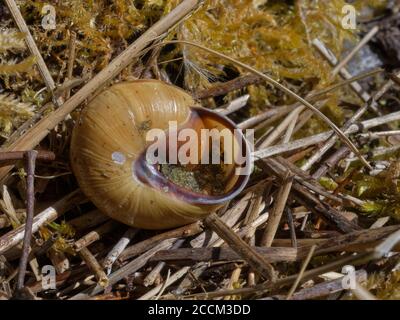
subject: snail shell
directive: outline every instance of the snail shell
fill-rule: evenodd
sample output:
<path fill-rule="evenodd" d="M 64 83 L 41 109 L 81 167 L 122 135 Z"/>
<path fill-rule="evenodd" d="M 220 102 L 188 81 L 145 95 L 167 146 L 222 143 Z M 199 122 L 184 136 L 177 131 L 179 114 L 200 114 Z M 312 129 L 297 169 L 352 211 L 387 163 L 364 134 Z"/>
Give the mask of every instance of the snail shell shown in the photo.
<path fill-rule="evenodd" d="M 227 118 L 202 108 L 194 107 L 196 103 L 191 96 L 179 88 L 156 80 L 140 80 L 115 84 L 95 97 L 82 112 L 80 118 L 73 131 L 71 145 L 71 166 L 81 188 L 86 195 L 99 209 L 112 218 L 130 226 L 147 229 L 165 229 L 190 223 L 203 218 L 242 191 L 248 179 L 248 175 L 234 175 L 235 164 L 228 165 L 224 168 L 225 190 L 221 195 L 211 195 L 195 192 L 176 185 L 168 179 L 157 169 L 157 165 L 149 164 L 144 156 L 149 145 L 145 133 L 152 128 L 167 130 L 170 121 L 177 121 L 179 128 L 189 127 L 199 130 L 203 128 L 216 128 L 220 130 L 227 127 L 232 133 L 236 126 Z M 245 145 L 247 155 L 249 155 L 249 146 L 242 135 L 239 141 L 234 141 Z"/>

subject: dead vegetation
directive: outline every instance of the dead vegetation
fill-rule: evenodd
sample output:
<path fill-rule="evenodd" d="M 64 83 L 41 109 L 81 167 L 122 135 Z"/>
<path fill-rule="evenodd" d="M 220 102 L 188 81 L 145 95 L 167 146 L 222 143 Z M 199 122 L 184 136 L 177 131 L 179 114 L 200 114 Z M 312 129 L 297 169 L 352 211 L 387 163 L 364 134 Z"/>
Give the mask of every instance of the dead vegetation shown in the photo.
<path fill-rule="evenodd" d="M 2 182 L 0 206 L 0 298 L 59 299 L 321 299 L 399 299 L 400 178 L 399 149 L 399 73 L 395 68 L 400 52 L 390 35 L 398 35 L 399 28 L 388 22 L 398 15 L 399 6 L 389 1 L 355 1 L 361 23 L 357 30 L 344 30 L 341 25 L 343 0 L 328 1 L 328 5 L 315 6 L 315 1 L 183 1 L 167 0 L 128 1 L 124 0 L 64 1 L 54 5 L 57 13 L 57 29 L 47 31 L 41 26 L 43 1 L 8 1 L 0 5 L 0 39 L 0 178 Z M 71 132 L 80 111 L 91 98 L 109 84 L 139 78 L 154 78 L 173 83 L 192 93 L 206 107 L 224 112 L 243 129 L 254 128 L 256 134 L 255 167 L 246 190 L 222 209 L 202 221 L 175 229 L 157 232 L 128 228 L 101 214 L 80 191 L 71 171 L 68 157 Z M 371 167 L 367 167 L 323 121 L 303 105 L 301 99 L 285 93 L 262 77 L 235 63 L 189 45 L 187 40 L 221 53 L 263 73 L 317 108 L 345 133 Z M 347 291 L 341 284 L 342 268 L 347 265 L 355 266 L 357 286 Z M 56 288 L 43 287 L 48 264 L 56 270 Z M 24 24 L 30 32 L 24 34 Z M 39 152 L 21 152 L 33 149 Z"/>

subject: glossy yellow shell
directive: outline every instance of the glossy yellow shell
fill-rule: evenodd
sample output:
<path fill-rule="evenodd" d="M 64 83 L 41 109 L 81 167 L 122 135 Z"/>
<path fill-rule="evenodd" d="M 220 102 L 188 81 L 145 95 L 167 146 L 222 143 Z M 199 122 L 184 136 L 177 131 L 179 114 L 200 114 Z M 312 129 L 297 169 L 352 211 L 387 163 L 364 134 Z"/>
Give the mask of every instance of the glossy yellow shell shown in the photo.
<path fill-rule="evenodd" d="M 141 81 L 126 82 L 114 85 L 96 96 L 83 111 L 74 129 L 71 144 L 71 165 L 79 185 L 88 198 L 102 211 L 114 219 L 131 226 L 147 229 L 163 229 L 183 225 L 203 218 L 210 213 L 222 203 L 202 201 L 199 193 L 199 201 L 187 201 L 179 197 L 179 192 L 171 192 L 142 182 L 135 176 L 134 167 L 139 156 L 143 153 L 147 146 L 145 137 L 148 130 L 154 128 L 166 130 L 170 121 L 176 121 L 180 124 L 186 122 L 190 118 L 191 107 L 196 104 L 192 97 L 179 88 L 156 80 L 139 80 Z"/>

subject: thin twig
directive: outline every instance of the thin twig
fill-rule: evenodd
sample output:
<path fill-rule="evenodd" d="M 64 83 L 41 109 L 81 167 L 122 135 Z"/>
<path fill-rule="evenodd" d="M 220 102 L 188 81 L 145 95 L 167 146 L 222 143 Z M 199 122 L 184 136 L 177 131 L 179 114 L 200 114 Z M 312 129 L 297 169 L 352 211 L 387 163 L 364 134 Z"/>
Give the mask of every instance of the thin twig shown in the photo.
<path fill-rule="evenodd" d="M 325 46 L 323 42 L 318 39 L 313 39 L 313 44 L 318 50 L 325 59 L 334 67 L 337 65 L 338 61 L 334 54 L 327 48 Z M 355 93 L 365 102 L 366 102 L 370 99 L 370 95 L 367 92 L 366 93 L 358 82 L 351 82 L 350 86 Z M 347 69 L 343 67 L 340 71 L 340 75 L 345 79 L 349 79 L 353 76 L 347 71 Z M 374 102 L 371 106 L 372 110 L 373 110 L 378 113 L 377 108 L 377 107 L 375 103 Z"/>
<path fill-rule="evenodd" d="M 342 68 L 346 66 L 349 61 L 370 41 L 377 33 L 379 31 L 379 27 L 375 25 L 363 38 L 351 51 L 348 55 L 335 66 L 331 73 L 331 77 L 333 78 L 339 73 Z"/>
<path fill-rule="evenodd" d="M 211 292 L 197 294 L 193 294 L 182 297 L 182 298 L 187 299 L 209 299 L 219 297 L 234 295 L 243 296 L 243 295 L 256 294 L 260 295 L 266 292 L 270 291 L 274 288 L 279 288 L 279 287 L 293 283 L 298 277 L 298 273 L 278 280 L 274 283 L 264 283 L 251 287 L 229 290 L 223 290 Z M 303 280 L 307 280 L 312 278 L 317 275 L 341 268 L 342 266 L 350 263 L 354 265 L 359 261 L 365 262 L 365 260 L 371 257 L 371 253 L 365 253 L 355 256 L 353 255 L 342 258 L 335 261 L 326 265 L 309 270 L 304 272 L 303 276 Z M 172 295 L 169 295 L 165 298 L 172 299 L 176 298 Z"/>
<path fill-rule="evenodd" d="M 12 152 L 0 152 L 0 164 L 1 166 L 1 162 L 12 161 L 16 161 L 24 159 L 26 152 L 24 151 L 16 151 Z M 55 159 L 55 155 L 53 152 L 49 151 L 35 151 L 37 154 L 35 161 L 37 160 L 44 161 L 54 161 Z"/>
<path fill-rule="evenodd" d="M 34 150 L 25 152 L 26 165 L 27 169 L 27 206 L 26 210 L 27 214 L 26 218 L 25 229 L 22 252 L 19 265 L 19 269 L 17 285 L 17 290 L 21 290 L 24 286 L 24 282 L 30 247 L 32 232 L 34 212 L 34 205 L 35 199 L 34 184 L 35 164 L 38 152 Z"/>
<path fill-rule="evenodd" d="M 244 107 L 247 103 L 250 97 L 250 95 L 246 94 L 229 102 L 227 105 L 222 106 L 219 108 L 214 110 L 214 111 L 219 112 L 224 115 L 228 115 L 237 111 Z"/>
<path fill-rule="evenodd" d="M 370 100 L 365 103 L 364 106 L 355 112 L 351 118 L 347 120 L 345 124 L 343 129 L 345 134 L 349 134 L 351 125 L 357 122 L 359 119 L 368 109 L 373 103 L 377 101 L 391 88 L 393 84 L 393 80 L 388 80 L 373 96 Z M 323 146 L 319 148 L 317 152 L 311 157 L 308 160 L 302 167 L 303 170 L 309 170 L 314 163 L 321 159 L 321 158 L 330 148 L 334 146 L 337 140 L 336 136 L 331 136 L 328 140 Z"/>
<path fill-rule="evenodd" d="M 71 31 L 70 32 L 70 36 L 68 48 L 68 56 L 67 71 L 67 75 L 66 79 L 68 80 L 72 80 L 73 76 L 73 72 L 75 59 L 76 53 L 76 38 L 77 36 L 75 32 Z M 71 92 L 69 88 L 65 93 L 65 98 L 67 101 L 70 97 Z"/>
<path fill-rule="evenodd" d="M 232 249 L 236 251 L 238 255 L 242 257 L 252 268 L 265 278 L 275 282 L 276 277 L 275 272 L 270 264 L 257 252 L 252 248 L 245 242 L 235 233 L 228 227 L 220 219 L 214 212 L 204 220 L 205 224 L 216 232 Z"/>
<path fill-rule="evenodd" d="M 85 235 L 76 241 L 73 246 L 76 252 L 78 252 L 83 248 L 88 246 L 94 242 L 100 239 L 102 235 L 108 233 L 114 229 L 118 224 L 117 222 L 113 221 L 108 221 L 99 227 Z"/>
<path fill-rule="evenodd" d="M 120 255 L 127 246 L 133 237 L 137 234 L 139 230 L 134 228 L 129 228 L 124 234 L 114 247 L 113 247 L 107 255 L 102 264 L 108 275 L 111 271 L 112 267 L 114 263 L 119 257 Z"/>
<path fill-rule="evenodd" d="M 122 261 L 129 259 L 142 253 L 163 241 L 168 239 L 175 238 L 188 237 L 199 233 L 203 230 L 200 222 L 195 222 L 195 223 L 164 232 L 135 244 L 125 249 L 120 255 L 119 260 Z"/>
<path fill-rule="evenodd" d="M 162 291 L 166 289 L 166 288 L 180 279 L 187 273 L 190 268 L 191 267 L 183 267 L 172 275 L 173 276 L 167 277 L 167 278 L 164 284 L 161 284 L 152 289 L 142 296 L 137 299 L 140 300 L 147 300 L 152 298 L 156 295 L 160 293 L 162 294 Z"/>
<path fill-rule="evenodd" d="M 271 247 L 274 238 L 279 226 L 283 212 L 287 202 L 288 198 L 293 182 L 293 176 L 290 170 L 288 170 L 284 177 L 272 210 L 266 227 L 263 234 L 261 241 L 261 246 Z"/>
<path fill-rule="evenodd" d="M 223 214 L 221 218 L 228 227 L 233 227 L 239 220 L 241 216 L 251 201 L 252 193 L 253 192 L 249 192 L 239 200 L 230 208 Z M 211 230 L 205 230 L 194 238 L 194 239 L 190 241 L 191 246 L 195 248 L 198 247 L 203 247 L 211 244 L 215 242 L 219 237 L 216 233 Z"/>
<path fill-rule="evenodd" d="M 264 123 L 261 123 L 266 120 L 275 119 L 281 117 L 285 115 L 294 109 L 298 106 L 297 104 L 293 104 L 291 105 L 272 108 L 260 114 L 245 120 L 237 124 L 238 128 L 245 129 L 253 127 L 260 123 L 264 126 Z"/>
<path fill-rule="evenodd" d="M 97 209 L 95 209 L 84 214 L 77 216 L 77 217 L 67 221 L 69 225 L 75 229 L 76 231 L 80 232 L 84 230 L 91 229 L 109 220 L 109 217 L 102 213 Z"/>
<path fill-rule="evenodd" d="M 309 253 L 303 263 L 301 267 L 301 269 L 295 281 L 290 289 L 288 294 L 287 296 L 287 300 L 291 299 L 291 298 L 293 294 L 296 290 L 301 280 L 308 265 L 310 261 L 313 256 L 316 247 L 317 246 L 313 245 L 310 250 Z"/>
<path fill-rule="evenodd" d="M 258 75 L 250 74 L 251 75 L 246 75 L 238 77 L 232 80 L 226 82 L 215 84 L 211 87 L 200 91 L 195 93 L 194 96 L 197 99 L 204 99 L 224 95 L 232 91 L 237 90 L 243 89 L 245 87 L 263 82 L 262 78 Z"/>
<path fill-rule="evenodd" d="M 232 249 L 228 247 L 207 247 L 205 248 L 186 248 L 162 250 L 155 254 L 150 260 L 152 262 L 160 261 L 171 262 L 178 262 L 181 264 L 190 264 L 198 262 L 234 261 L 241 260 L 243 259 Z M 251 248 L 263 256 L 266 261 L 270 263 L 281 262 L 292 262 L 298 260 L 298 253 L 296 249 L 284 247 L 253 247 Z"/>
<path fill-rule="evenodd" d="M 158 276 L 160 275 L 160 273 L 166 264 L 164 261 L 160 261 L 146 277 L 143 282 L 144 286 L 148 287 L 149 286 L 153 285 L 153 284 Z M 185 239 L 179 239 L 171 246 L 171 250 L 175 250 L 181 247 L 182 245 L 185 241 Z"/>
<path fill-rule="evenodd" d="M 355 288 L 351 289 L 351 291 L 355 296 L 357 299 L 362 300 L 367 300 L 369 301 L 374 300 L 378 300 L 377 298 L 366 289 L 359 284 L 358 281 L 355 281 Z"/>
<path fill-rule="evenodd" d="M 109 281 L 107 276 L 103 270 L 100 264 L 94 256 L 89 250 L 88 248 L 84 247 L 79 251 L 79 254 L 86 264 L 89 269 L 93 272 L 98 282 L 98 283 L 101 287 L 105 287 L 107 286 Z"/>
<path fill-rule="evenodd" d="M 286 143 L 275 145 L 264 149 L 256 150 L 253 154 L 253 156 L 256 160 L 265 158 L 270 157 L 274 155 L 299 149 L 320 143 L 324 142 L 332 136 L 333 131 L 327 131 L 322 133 L 296 140 Z M 363 121 L 359 124 L 361 125 L 354 124 L 350 126 L 346 132 L 350 134 L 359 132 L 361 128 L 365 129 L 369 129 L 384 124 L 391 122 L 400 120 L 400 111 Z"/>
<path fill-rule="evenodd" d="M 308 300 L 315 299 L 327 296 L 333 293 L 336 293 L 344 290 L 343 285 L 343 277 L 337 279 L 317 284 L 312 287 L 302 289 L 292 295 L 291 300 Z M 357 270 L 355 273 L 355 277 L 357 282 L 365 282 L 367 279 L 367 274 L 365 270 Z M 287 297 L 280 295 L 274 295 L 276 296 L 259 299 L 262 300 L 277 300 L 275 299 L 283 300 Z"/>

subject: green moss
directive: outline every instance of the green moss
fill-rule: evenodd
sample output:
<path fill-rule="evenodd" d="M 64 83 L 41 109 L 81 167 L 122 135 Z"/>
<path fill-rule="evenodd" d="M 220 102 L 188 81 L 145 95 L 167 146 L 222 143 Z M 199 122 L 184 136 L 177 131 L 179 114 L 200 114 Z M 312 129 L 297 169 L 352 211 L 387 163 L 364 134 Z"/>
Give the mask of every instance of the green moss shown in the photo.
<path fill-rule="evenodd" d="M 26 120 L 30 118 L 33 114 L 34 107 L 28 103 L 21 102 L 19 99 L 12 94 L 0 94 L 0 133 L 3 137 L 7 137 L 12 131 L 12 129 L 16 128 Z"/>
<path fill-rule="evenodd" d="M 374 273 L 369 276 L 366 287 L 379 299 L 384 300 L 400 300 L 400 271 L 398 270 L 392 272 L 388 274 L 382 273 L 384 272 L 378 273 Z"/>
<path fill-rule="evenodd" d="M 352 188 L 350 194 L 365 201 L 364 205 L 360 207 L 360 213 L 370 216 L 378 216 L 387 215 L 397 220 L 400 220 L 400 197 L 399 170 L 400 162 L 394 160 L 388 169 L 384 170 L 376 176 L 372 176 L 359 172 L 352 176 Z"/>
<path fill-rule="evenodd" d="M 161 173 L 171 181 L 176 184 L 184 188 L 198 193 L 212 195 L 218 195 L 223 193 L 225 188 L 224 181 L 224 173 L 222 167 L 219 165 L 213 164 L 207 165 L 203 164 L 194 166 L 187 166 L 166 164 L 160 166 Z"/>
<path fill-rule="evenodd" d="M 355 39 L 354 35 L 341 27 L 341 11 L 345 1 L 340 0 L 325 2 L 320 4 L 313 1 L 302 1 L 302 7 L 283 1 L 268 1 L 265 5 L 255 6 L 252 0 L 217 1 L 209 0 L 204 7 L 185 23 L 179 34 L 180 38 L 199 42 L 251 65 L 260 70 L 271 73 L 279 79 L 309 80 L 317 78 L 322 82 L 329 81 L 329 68 L 327 64 L 313 49 L 309 41 L 317 37 L 321 40 L 336 54 L 341 53 L 344 39 Z M 217 65 L 225 63 L 210 55 L 202 53 L 188 47 L 183 47 L 185 58 L 191 63 L 218 75 L 223 75 Z M 205 84 L 196 72 L 188 68 L 186 76 L 186 82 L 189 87 Z"/>
<path fill-rule="evenodd" d="M 186 170 L 180 166 L 176 165 L 161 165 L 161 170 L 160 168 L 161 173 L 174 183 L 186 189 L 199 193 L 202 191 L 199 184 L 195 177 L 194 172 Z"/>
<path fill-rule="evenodd" d="M 338 187 L 338 185 L 333 179 L 326 177 L 321 177 L 319 180 L 319 182 L 325 189 L 333 191 Z"/>

